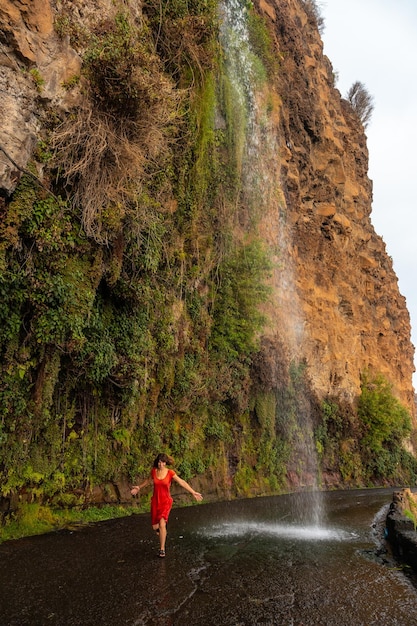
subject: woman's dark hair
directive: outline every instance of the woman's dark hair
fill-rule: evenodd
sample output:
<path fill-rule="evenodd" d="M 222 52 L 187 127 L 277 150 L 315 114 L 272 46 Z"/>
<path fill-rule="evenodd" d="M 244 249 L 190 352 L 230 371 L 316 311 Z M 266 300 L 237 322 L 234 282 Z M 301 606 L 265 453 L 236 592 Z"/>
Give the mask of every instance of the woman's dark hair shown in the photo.
<path fill-rule="evenodd" d="M 165 462 L 168 465 L 173 465 L 174 463 L 174 459 L 166 454 L 165 453 L 161 453 L 159 454 L 158 454 L 154 461 L 153 466 L 155 468 L 159 467 L 158 466 L 159 461 Z"/>

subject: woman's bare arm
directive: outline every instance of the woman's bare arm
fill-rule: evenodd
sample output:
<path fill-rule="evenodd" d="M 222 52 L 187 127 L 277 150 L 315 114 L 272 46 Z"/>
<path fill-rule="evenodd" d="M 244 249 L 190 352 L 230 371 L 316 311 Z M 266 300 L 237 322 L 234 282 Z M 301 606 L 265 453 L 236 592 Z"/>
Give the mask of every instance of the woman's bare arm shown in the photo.
<path fill-rule="evenodd" d="M 176 474 L 172 477 L 179 485 L 192 494 L 194 498 L 198 501 L 204 500 L 203 499 L 203 497 L 201 493 L 195 491 L 186 481 L 182 479 Z"/>
<path fill-rule="evenodd" d="M 131 495 L 137 495 L 141 489 L 147 486 L 152 483 L 152 479 L 153 478 L 149 477 L 146 479 L 139 485 L 132 486 L 131 491 Z"/>

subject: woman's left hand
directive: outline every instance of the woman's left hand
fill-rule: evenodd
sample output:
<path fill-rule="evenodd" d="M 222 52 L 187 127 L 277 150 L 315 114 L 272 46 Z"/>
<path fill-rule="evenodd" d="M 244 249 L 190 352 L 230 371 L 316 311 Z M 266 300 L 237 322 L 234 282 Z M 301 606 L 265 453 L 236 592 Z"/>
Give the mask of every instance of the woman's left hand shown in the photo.
<path fill-rule="evenodd" d="M 198 501 L 202 501 L 203 499 L 203 497 L 201 493 L 197 492 L 194 491 L 193 494 L 194 498 Z"/>

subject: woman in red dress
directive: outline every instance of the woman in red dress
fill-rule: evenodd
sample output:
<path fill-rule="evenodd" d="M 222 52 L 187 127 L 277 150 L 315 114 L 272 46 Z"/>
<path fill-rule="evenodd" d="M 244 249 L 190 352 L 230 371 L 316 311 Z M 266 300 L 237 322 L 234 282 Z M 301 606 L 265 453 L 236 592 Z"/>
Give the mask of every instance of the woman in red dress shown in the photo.
<path fill-rule="evenodd" d="M 151 500 L 151 521 L 153 529 L 159 534 L 160 544 L 159 557 L 165 557 L 165 545 L 167 533 L 167 524 L 173 501 L 170 492 L 170 486 L 173 480 L 185 489 L 190 492 L 197 501 L 201 501 L 203 497 L 200 493 L 195 491 L 189 484 L 178 476 L 174 470 L 168 468 L 167 466 L 173 464 L 173 459 L 165 454 L 158 454 L 154 461 L 150 477 L 137 486 L 133 486 L 131 490 L 131 495 L 137 495 L 141 489 L 148 485 L 153 483 L 153 494 Z"/>

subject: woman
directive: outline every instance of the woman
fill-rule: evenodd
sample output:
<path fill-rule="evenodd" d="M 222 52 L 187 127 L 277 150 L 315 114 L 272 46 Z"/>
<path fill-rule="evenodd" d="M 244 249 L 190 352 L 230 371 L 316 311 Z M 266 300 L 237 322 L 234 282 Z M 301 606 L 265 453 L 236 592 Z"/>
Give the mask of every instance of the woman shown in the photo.
<path fill-rule="evenodd" d="M 168 468 L 167 466 L 173 464 L 173 459 L 167 455 L 162 453 L 155 458 L 151 472 L 151 476 L 144 481 L 139 485 L 132 487 L 131 492 L 134 496 L 138 494 L 140 490 L 148 485 L 153 483 L 153 494 L 151 500 L 151 519 L 152 527 L 159 536 L 160 544 L 159 557 L 165 557 L 165 545 L 167 533 L 167 524 L 173 501 L 170 492 L 170 485 L 173 480 L 192 494 L 197 501 L 201 501 L 203 497 L 200 493 L 195 491 L 189 484 L 178 476 L 174 470 Z"/>

